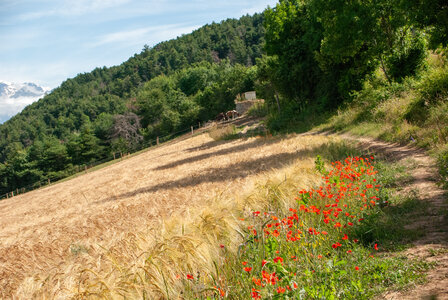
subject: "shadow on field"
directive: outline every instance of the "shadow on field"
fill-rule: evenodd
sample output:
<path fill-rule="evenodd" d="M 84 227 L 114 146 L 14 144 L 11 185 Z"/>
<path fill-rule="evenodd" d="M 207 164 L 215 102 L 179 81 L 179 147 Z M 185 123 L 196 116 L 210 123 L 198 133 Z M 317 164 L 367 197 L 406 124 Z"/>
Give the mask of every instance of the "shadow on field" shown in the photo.
<path fill-rule="evenodd" d="M 199 146 L 189 148 L 183 151 L 186 152 L 193 152 L 205 150 L 210 149 L 225 143 L 230 142 L 228 141 L 223 141 L 225 140 L 218 141 L 212 140 L 212 141 L 205 143 Z"/>
<path fill-rule="evenodd" d="M 113 201 L 133 197 L 140 194 L 172 189 L 190 187 L 205 183 L 224 182 L 222 181 L 233 180 L 240 178 L 244 178 L 250 175 L 256 174 L 280 168 L 288 165 L 299 158 L 305 158 L 312 157 L 328 148 L 328 145 L 322 145 L 322 146 L 301 150 L 294 153 L 280 153 L 246 161 L 241 163 L 237 163 L 231 164 L 225 167 L 208 168 L 199 174 L 193 174 L 189 176 L 186 176 L 177 180 L 169 181 L 159 184 L 142 188 L 132 191 L 110 198 L 104 201 Z M 213 153 L 208 156 L 213 156 L 216 154 Z M 257 145 L 252 145 L 250 146 L 254 147 Z"/>
<path fill-rule="evenodd" d="M 215 157 L 229 154 L 239 152 L 243 152 L 250 149 L 255 148 L 262 146 L 275 144 L 281 142 L 281 139 L 271 139 L 267 140 L 256 139 L 246 144 L 240 144 L 236 146 L 223 149 L 214 152 L 201 154 L 196 156 L 190 157 L 176 161 L 154 168 L 153 170 L 164 170 L 176 167 L 181 165 L 186 164 L 197 162 L 211 157 Z M 221 142 L 220 145 L 224 143 Z"/>

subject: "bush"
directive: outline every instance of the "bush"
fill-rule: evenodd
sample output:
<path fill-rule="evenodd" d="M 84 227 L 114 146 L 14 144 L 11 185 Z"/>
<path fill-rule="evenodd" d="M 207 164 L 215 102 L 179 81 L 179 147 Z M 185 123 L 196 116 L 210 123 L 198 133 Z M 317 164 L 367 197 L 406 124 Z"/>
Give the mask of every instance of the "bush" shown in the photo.
<path fill-rule="evenodd" d="M 411 76 L 415 76 L 424 64 L 425 59 L 426 55 L 426 48 L 424 40 L 420 37 L 416 36 L 417 37 L 411 37 L 405 38 L 402 47 L 393 53 L 387 60 L 388 70 L 389 74 L 395 81 L 400 82 L 406 77 Z"/>
<path fill-rule="evenodd" d="M 249 116 L 258 117 L 263 117 L 267 116 L 269 112 L 268 109 L 267 105 L 264 103 L 257 102 L 249 109 L 247 113 Z"/>
<path fill-rule="evenodd" d="M 447 101 L 448 97 L 448 67 L 434 69 L 430 72 L 423 78 L 422 82 L 418 88 L 421 100 L 428 104 L 433 104 L 440 101 Z"/>

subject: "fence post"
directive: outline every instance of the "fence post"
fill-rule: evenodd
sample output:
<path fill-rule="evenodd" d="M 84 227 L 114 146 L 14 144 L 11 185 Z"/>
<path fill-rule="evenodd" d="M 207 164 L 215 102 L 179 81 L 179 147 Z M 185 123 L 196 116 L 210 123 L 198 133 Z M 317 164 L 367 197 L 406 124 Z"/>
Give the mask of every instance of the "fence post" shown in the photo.
<path fill-rule="evenodd" d="M 115 152 L 113 154 L 113 159 L 115 160 L 116 159 Z"/>
<path fill-rule="evenodd" d="M 192 125 L 191 127 L 191 132 L 192 136 L 194 134 L 194 130 Z"/>
<path fill-rule="evenodd" d="M 16 190 L 16 195 L 20 194 L 19 193 L 18 187 Z"/>
<path fill-rule="evenodd" d="M 48 180 L 48 185 L 50 185 L 51 181 L 49 177 Z"/>
<path fill-rule="evenodd" d="M 123 155 L 121 151 L 120 153 L 120 157 L 121 161 L 123 159 Z"/>
<path fill-rule="evenodd" d="M 157 137 L 156 142 L 157 145 L 159 145 L 159 137 Z"/>
<path fill-rule="evenodd" d="M 9 193 L 6 194 L 7 199 L 9 199 Z"/>

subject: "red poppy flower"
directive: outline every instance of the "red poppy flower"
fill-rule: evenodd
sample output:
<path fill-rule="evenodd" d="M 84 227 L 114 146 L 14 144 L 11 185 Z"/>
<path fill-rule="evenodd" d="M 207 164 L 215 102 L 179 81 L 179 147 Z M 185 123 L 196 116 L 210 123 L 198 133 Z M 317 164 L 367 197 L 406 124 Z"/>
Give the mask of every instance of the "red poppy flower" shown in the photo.
<path fill-rule="evenodd" d="M 279 293 L 285 293 L 286 291 L 286 289 L 282 287 L 279 286 L 277 289 L 277 293 L 281 294 Z"/>
<path fill-rule="evenodd" d="M 274 258 L 274 262 L 277 263 L 278 262 L 282 263 L 283 262 L 283 258 L 278 256 L 279 257 Z"/>
<path fill-rule="evenodd" d="M 252 288 L 251 297 L 255 299 L 260 299 L 261 297 L 259 294 L 259 290 L 257 290 L 254 288 Z"/>
<path fill-rule="evenodd" d="M 335 249 L 337 249 L 337 248 L 342 246 L 340 243 L 336 243 L 331 246 Z"/>

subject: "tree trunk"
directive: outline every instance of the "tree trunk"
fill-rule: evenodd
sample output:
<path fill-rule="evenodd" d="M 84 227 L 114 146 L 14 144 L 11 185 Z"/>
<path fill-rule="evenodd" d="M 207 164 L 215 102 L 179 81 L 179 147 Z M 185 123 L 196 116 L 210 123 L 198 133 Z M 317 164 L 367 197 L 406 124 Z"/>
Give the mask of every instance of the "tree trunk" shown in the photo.
<path fill-rule="evenodd" d="M 384 62 L 382 54 L 380 57 L 381 67 L 381 68 L 383 71 L 389 84 L 393 83 L 392 82 L 391 78 L 389 76 L 386 68 Z"/>
<path fill-rule="evenodd" d="M 281 108 L 280 110 L 279 96 L 277 91 L 275 91 L 275 97 L 277 105 L 278 111 L 280 114 Z"/>

